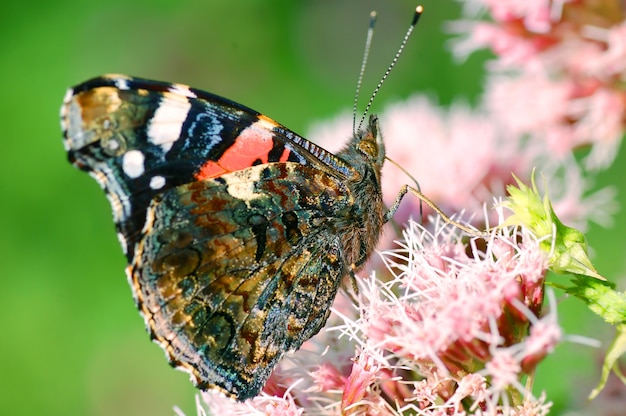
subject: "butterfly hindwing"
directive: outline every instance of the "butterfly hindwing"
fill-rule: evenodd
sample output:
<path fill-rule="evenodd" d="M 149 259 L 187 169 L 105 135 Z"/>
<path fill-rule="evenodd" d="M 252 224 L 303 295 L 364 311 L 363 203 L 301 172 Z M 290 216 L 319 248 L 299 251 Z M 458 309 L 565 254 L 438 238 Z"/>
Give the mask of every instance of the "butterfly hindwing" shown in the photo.
<path fill-rule="evenodd" d="M 215 179 L 179 186 L 157 198 L 149 210 L 150 222 L 146 225 L 147 236 L 140 245 L 130 271 L 147 324 L 156 339 L 166 344 L 170 360 L 191 372 L 200 387 L 216 386 L 241 398 L 254 397 L 264 384 L 277 360 L 287 351 L 297 349 L 304 341 L 317 332 L 325 321 L 346 267 L 341 260 L 341 241 L 328 223 L 351 204 L 345 185 L 316 169 L 295 163 L 262 164 Z M 242 369 L 233 375 L 232 368 Z"/>

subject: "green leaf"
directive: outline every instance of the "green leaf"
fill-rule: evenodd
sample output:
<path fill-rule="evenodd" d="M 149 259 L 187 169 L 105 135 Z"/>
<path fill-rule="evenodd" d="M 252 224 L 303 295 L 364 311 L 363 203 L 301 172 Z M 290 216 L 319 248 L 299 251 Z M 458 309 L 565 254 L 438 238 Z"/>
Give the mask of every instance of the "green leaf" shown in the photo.
<path fill-rule="evenodd" d="M 595 398 L 600 393 L 604 387 L 612 370 L 623 383 L 626 384 L 626 379 L 619 369 L 619 367 L 617 362 L 618 358 L 626 352 L 626 325 L 617 325 L 617 333 L 606 354 L 602 369 L 601 378 L 596 388 L 590 393 L 589 398 L 590 400 Z"/>
<path fill-rule="evenodd" d="M 593 312 L 600 316 L 607 322 L 616 326 L 617 332 L 616 336 L 607 350 L 602 368 L 601 378 L 597 386 L 589 395 L 589 399 L 595 398 L 603 389 L 612 370 L 625 385 L 626 379 L 619 369 L 617 362 L 618 358 L 626 352 L 626 292 L 619 292 L 614 289 L 613 285 L 606 282 L 602 282 L 582 276 L 577 276 L 573 282 L 576 286 L 565 288 L 566 292 L 575 296 L 585 301 Z"/>
<path fill-rule="evenodd" d="M 588 276 L 601 280 L 607 280 L 596 271 L 588 257 L 586 240 L 584 235 L 579 231 L 562 223 L 556 215 L 548 198 L 547 194 L 542 198 L 537 189 L 533 172 L 531 179 L 532 188 L 527 186 L 513 174 L 518 186 L 508 185 L 507 190 L 510 196 L 504 205 L 513 211 L 513 215 L 505 221 L 505 225 L 517 225 L 524 226 L 535 234 L 541 240 L 540 246 L 549 256 L 549 266 L 552 271 L 559 273 L 569 273 Z"/>
<path fill-rule="evenodd" d="M 602 318 L 608 323 L 614 325 L 622 325 L 626 324 L 626 292 L 619 292 L 614 289 L 611 284 L 579 276 L 572 281 L 576 286 L 565 288 L 566 292 L 579 298 L 586 302 L 591 310 Z"/>

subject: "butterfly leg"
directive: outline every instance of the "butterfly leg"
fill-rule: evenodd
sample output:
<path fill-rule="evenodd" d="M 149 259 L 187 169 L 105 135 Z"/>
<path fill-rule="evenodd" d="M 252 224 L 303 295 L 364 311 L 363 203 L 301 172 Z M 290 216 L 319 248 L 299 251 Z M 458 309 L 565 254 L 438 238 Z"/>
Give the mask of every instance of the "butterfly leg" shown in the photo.
<path fill-rule="evenodd" d="M 391 220 L 398 208 L 403 198 L 407 193 L 409 189 L 409 185 L 404 184 L 395 199 L 393 203 L 389 208 L 384 215 L 383 219 L 383 223 L 386 223 Z"/>
<path fill-rule="evenodd" d="M 351 286 L 355 296 L 354 296 L 350 293 L 346 291 L 346 292 L 354 303 L 356 304 L 358 303 L 356 299 L 357 296 L 358 298 L 359 293 L 358 284 L 356 279 L 355 268 L 356 266 L 353 265 L 350 270 L 350 276 Z"/>
<path fill-rule="evenodd" d="M 440 208 L 417 189 L 405 184 L 403 185 L 394 202 L 384 215 L 383 218 L 384 223 L 388 222 L 393 216 L 397 210 L 404 196 L 409 192 L 411 193 L 432 209 L 447 223 L 455 227 L 456 227 L 470 235 L 477 237 L 487 237 L 490 235 L 489 231 L 483 231 L 472 228 L 453 220 L 444 213 Z M 420 215 L 421 213 L 421 207 L 420 209 Z"/>

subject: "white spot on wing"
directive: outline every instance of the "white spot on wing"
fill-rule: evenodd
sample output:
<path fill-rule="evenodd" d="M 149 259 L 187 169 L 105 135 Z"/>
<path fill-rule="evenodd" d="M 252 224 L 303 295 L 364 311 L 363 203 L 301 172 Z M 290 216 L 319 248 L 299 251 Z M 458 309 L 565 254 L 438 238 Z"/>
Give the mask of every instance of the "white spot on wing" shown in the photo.
<path fill-rule="evenodd" d="M 151 178 L 150 183 L 149 185 L 151 189 L 156 190 L 162 188 L 165 184 L 166 182 L 164 177 L 159 175 L 158 175 Z"/>
<path fill-rule="evenodd" d="M 162 147 L 163 151 L 166 152 L 170 150 L 174 142 L 179 139 L 181 133 L 182 125 L 186 119 L 191 105 L 187 97 L 179 93 L 169 92 L 165 92 L 160 104 L 155 113 L 148 126 L 148 137 L 151 143 Z"/>
<path fill-rule="evenodd" d="M 262 116 L 261 116 L 258 121 L 253 124 L 253 127 L 267 130 L 271 132 L 278 125 L 274 121 L 266 117 Z"/>
<path fill-rule="evenodd" d="M 255 185 L 260 179 L 260 173 L 264 166 L 258 166 L 256 167 L 246 169 L 232 173 L 233 174 L 222 176 L 226 180 L 227 188 L 227 192 L 232 196 L 236 198 L 248 202 L 263 196 L 262 194 L 253 192 Z"/>
<path fill-rule="evenodd" d="M 144 156 L 142 152 L 138 150 L 131 150 L 124 154 L 123 159 L 122 165 L 124 173 L 129 177 L 134 179 L 140 176 L 144 173 Z"/>
<path fill-rule="evenodd" d="M 128 82 L 128 80 L 123 78 L 119 78 L 115 80 L 115 84 L 118 89 L 121 90 L 129 90 L 130 88 Z"/>
<path fill-rule="evenodd" d="M 189 98 L 197 98 L 197 95 L 191 91 L 190 90 L 188 86 L 181 84 L 172 84 L 172 85 L 169 90 L 171 92 L 174 94 L 179 94 Z"/>

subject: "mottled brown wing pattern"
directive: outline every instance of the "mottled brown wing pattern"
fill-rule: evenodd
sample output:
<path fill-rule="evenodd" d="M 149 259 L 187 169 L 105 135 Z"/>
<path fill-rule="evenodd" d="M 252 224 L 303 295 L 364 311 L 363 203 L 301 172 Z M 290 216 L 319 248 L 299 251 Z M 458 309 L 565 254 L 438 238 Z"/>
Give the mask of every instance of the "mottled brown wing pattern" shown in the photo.
<path fill-rule="evenodd" d="M 216 387 L 228 394 L 243 399 L 255 396 L 263 386 L 275 364 L 285 352 L 296 349 L 307 339 L 317 333 L 326 320 L 342 277 L 347 274 L 350 265 L 345 264 L 341 241 L 332 223 L 353 204 L 350 193 L 342 183 L 318 169 L 295 163 L 276 163 L 256 166 L 212 180 L 189 183 L 168 191 L 154 200 L 148 211 L 148 221 L 144 229 L 145 235 L 128 270 L 138 303 L 153 337 L 164 346 L 171 362 L 189 371 L 200 388 Z"/>

